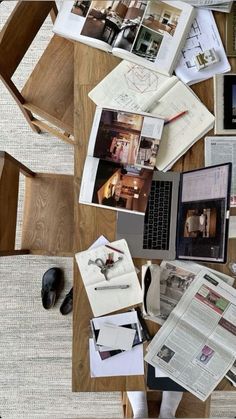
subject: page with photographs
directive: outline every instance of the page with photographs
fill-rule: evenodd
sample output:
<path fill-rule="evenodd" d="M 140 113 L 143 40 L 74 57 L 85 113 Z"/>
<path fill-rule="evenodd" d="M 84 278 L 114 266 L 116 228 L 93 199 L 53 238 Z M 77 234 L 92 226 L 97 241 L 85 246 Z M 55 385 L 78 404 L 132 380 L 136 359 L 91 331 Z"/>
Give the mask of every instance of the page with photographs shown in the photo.
<path fill-rule="evenodd" d="M 236 360 L 233 365 L 229 371 L 227 372 L 226 377 L 233 385 L 235 388 L 236 386 Z"/>
<path fill-rule="evenodd" d="M 229 73 L 223 75 L 219 74 L 214 77 L 214 107 L 216 119 L 215 126 L 215 134 L 226 134 L 230 135 L 232 134 L 236 134 L 236 73 Z"/>
<path fill-rule="evenodd" d="M 140 114 L 112 109 L 97 108 L 95 113 L 88 146 L 88 155 L 104 160 L 115 163 L 132 165 L 143 168 L 154 169 L 159 148 L 164 124 L 164 118 L 160 118 L 147 114 Z"/>
<path fill-rule="evenodd" d="M 211 273 L 202 270 L 188 288 L 175 308 L 149 345 L 145 360 L 154 367 L 159 367 L 170 378 L 203 401 L 209 396 L 234 363 L 236 355 L 236 290 Z"/>
<path fill-rule="evenodd" d="M 232 177 L 231 190 L 231 194 L 230 207 L 236 207 L 236 137 L 227 136 L 212 136 L 210 137 L 205 137 L 205 166 L 209 166 L 223 163 L 232 162 Z"/>
<path fill-rule="evenodd" d="M 114 10 L 118 1 L 100 0 L 96 1 L 84 0 L 85 1 L 64 0 L 58 14 L 53 30 L 58 35 L 84 43 L 98 48 L 102 50 L 112 52 L 112 43 L 118 27 L 122 24 L 122 17 L 116 14 Z"/>
<path fill-rule="evenodd" d="M 171 312 L 175 307 L 191 284 L 194 280 L 199 272 L 203 269 L 202 265 L 193 262 L 173 260 L 175 261 L 162 261 L 160 266 L 161 270 L 160 283 L 160 314 L 153 317 L 147 316 L 145 317 L 161 325 L 166 321 L 169 316 Z M 234 278 L 209 268 L 203 268 L 212 273 L 222 280 L 228 284 L 232 286 L 234 283 Z"/>
<path fill-rule="evenodd" d="M 177 259 L 188 259 L 222 263 L 226 262 L 229 216 L 230 197 L 231 175 L 231 163 L 220 165 L 193 171 L 183 173 L 182 176 L 179 197 L 179 206 L 178 217 L 176 250 Z"/>
<path fill-rule="evenodd" d="M 135 166 L 106 161 L 93 157 L 87 156 L 84 167 L 80 192 L 79 201 L 82 204 L 101 206 L 108 209 L 123 211 L 140 214 L 145 214 L 149 194 L 153 175 L 152 170 L 135 167 Z"/>
<path fill-rule="evenodd" d="M 131 2 L 120 31 L 113 44 L 113 54 L 119 57 L 130 60 L 151 69 L 155 69 L 165 74 L 172 74 L 175 66 L 178 54 L 184 43 L 191 24 L 194 18 L 195 12 L 193 7 L 181 1 L 168 1 L 152 0 L 154 1 Z"/>

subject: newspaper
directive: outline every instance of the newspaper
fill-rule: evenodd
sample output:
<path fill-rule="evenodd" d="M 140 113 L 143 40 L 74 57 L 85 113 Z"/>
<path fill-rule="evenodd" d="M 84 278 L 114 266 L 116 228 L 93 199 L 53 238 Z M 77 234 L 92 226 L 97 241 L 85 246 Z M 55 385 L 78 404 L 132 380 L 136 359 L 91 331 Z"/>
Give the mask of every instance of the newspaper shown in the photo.
<path fill-rule="evenodd" d="M 167 320 L 155 336 L 148 347 L 148 352 L 144 359 L 155 367 L 159 366 L 169 377 L 192 393 L 204 402 L 234 363 L 236 355 L 236 290 L 221 280 L 209 271 L 201 270 L 187 290 L 179 303 L 171 313 Z"/>
<path fill-rule="evenodd" d="M 231 195 L 231 201 L 230 205 L 235 208 L 236 204 L 236 136 L 210 136 L 205 138 L 205 165 L 209 166 L 228 162 L 232 162 L 232 174 Z"/>
<path fill-rule="evenodd" d="M 192 262 L 179 261 L 175 260 L 173 261 L 162 261 L 160 266 L 161 270 L 160 281 L 160 314 L 153 316 L 146 316 L 144 317 L 155 322 L 161 325 L 165 322 L 171 312 L 175 307 L 190 285 L 194 280 L 199 272 L 203 269 L 202 265 Z M 215 275 L 227 283 L 232 286 L 234 282 L 234 278 L 222 273 L 209 268 L 204 268 Z"/>
<path fill-rule="evenodd" d="M 236 388 L 236 360 L 233 365 L 229 371 L 227 372 L 226 377 Z"/>

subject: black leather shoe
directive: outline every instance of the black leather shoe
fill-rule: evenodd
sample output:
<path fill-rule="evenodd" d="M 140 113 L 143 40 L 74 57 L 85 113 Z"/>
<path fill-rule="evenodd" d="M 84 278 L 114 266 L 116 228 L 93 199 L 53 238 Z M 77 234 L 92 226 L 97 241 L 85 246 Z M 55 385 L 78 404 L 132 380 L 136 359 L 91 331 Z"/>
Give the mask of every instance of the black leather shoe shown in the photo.
<path fill-rule="evenodd" d="M 71 289 L 67 295 L 65 297 L 61 305 L 60 310 L 61 314 L 65 315 L 70 313 L 72 311 L 73 307 L 73 288 L 71 288 Z"/>
<path fill-rule="evenodd" d="M 63 287 L 63 272 L 60 268 L 54 267 L 55 268 L 51 268 L 44 273 L 42 280 L 42 287 L 41 294 L 43 307 L 46 309 L 49 309 L 54 306 L 57 299 Z"/>

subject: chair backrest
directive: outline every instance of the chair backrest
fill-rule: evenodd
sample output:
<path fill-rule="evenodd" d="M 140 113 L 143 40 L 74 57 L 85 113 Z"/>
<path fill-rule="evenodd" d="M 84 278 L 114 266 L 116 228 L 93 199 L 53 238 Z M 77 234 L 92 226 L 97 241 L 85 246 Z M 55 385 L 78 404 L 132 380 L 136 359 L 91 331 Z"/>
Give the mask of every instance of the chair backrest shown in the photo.
<path fill-rule="evenodd" d="M 19 176 L 20 172 L 27 176 L 34 176 L 35 174 L 8 154 L 8 153 L 0 151 L 0 255 L 6 253 L 15 249 L 15 242 L 16 228 L 17 216 L 18 200 L 19 180 Z"/>
<path fill-rule="evenodd" d="M 0 34 L 0 73 L 6 78 L 10 79 L 23 58 L 28 49 L 43 23 L 52 9 L 55 10 L 55 1 L 19 1 L 5 24 Z"/>

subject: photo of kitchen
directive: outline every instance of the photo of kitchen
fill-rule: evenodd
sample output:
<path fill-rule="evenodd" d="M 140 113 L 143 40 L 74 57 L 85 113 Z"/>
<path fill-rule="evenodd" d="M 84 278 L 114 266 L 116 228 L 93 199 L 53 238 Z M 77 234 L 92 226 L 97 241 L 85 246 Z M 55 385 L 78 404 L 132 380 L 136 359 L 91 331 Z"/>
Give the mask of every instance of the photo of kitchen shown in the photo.
<path fill-rule="evenodd" d="M 138 169 L 128 165 L 121 166 L 117 164 L 100 160 L 97 171 L 95 183 L 92 200 L 93 203 L 115 208 L 118 209 L 123 209 L 136 212 L 145 213 L 148 197 L 150 190 L 152 178 L 152 171 L 145 169 Z"/>
<path fill-rule="evenodd" d="M 134 164 L 137 157 L 140 140 L 140 136 L 143 124 L 144 117 L 141 115 L 121 111 L 103 110 L 101 116 L 96 139 L 93 155 L 95 157 L 119 163 Z"/>
<path fill-rule="evenodd" d="M 75 1 L 72 8 L 71 12 L 79 16 L 85 17 L 87 14 L 89 9 L 90 3 L 90 1 L 88 0 L 81 0 L 79 1 Z"/>

